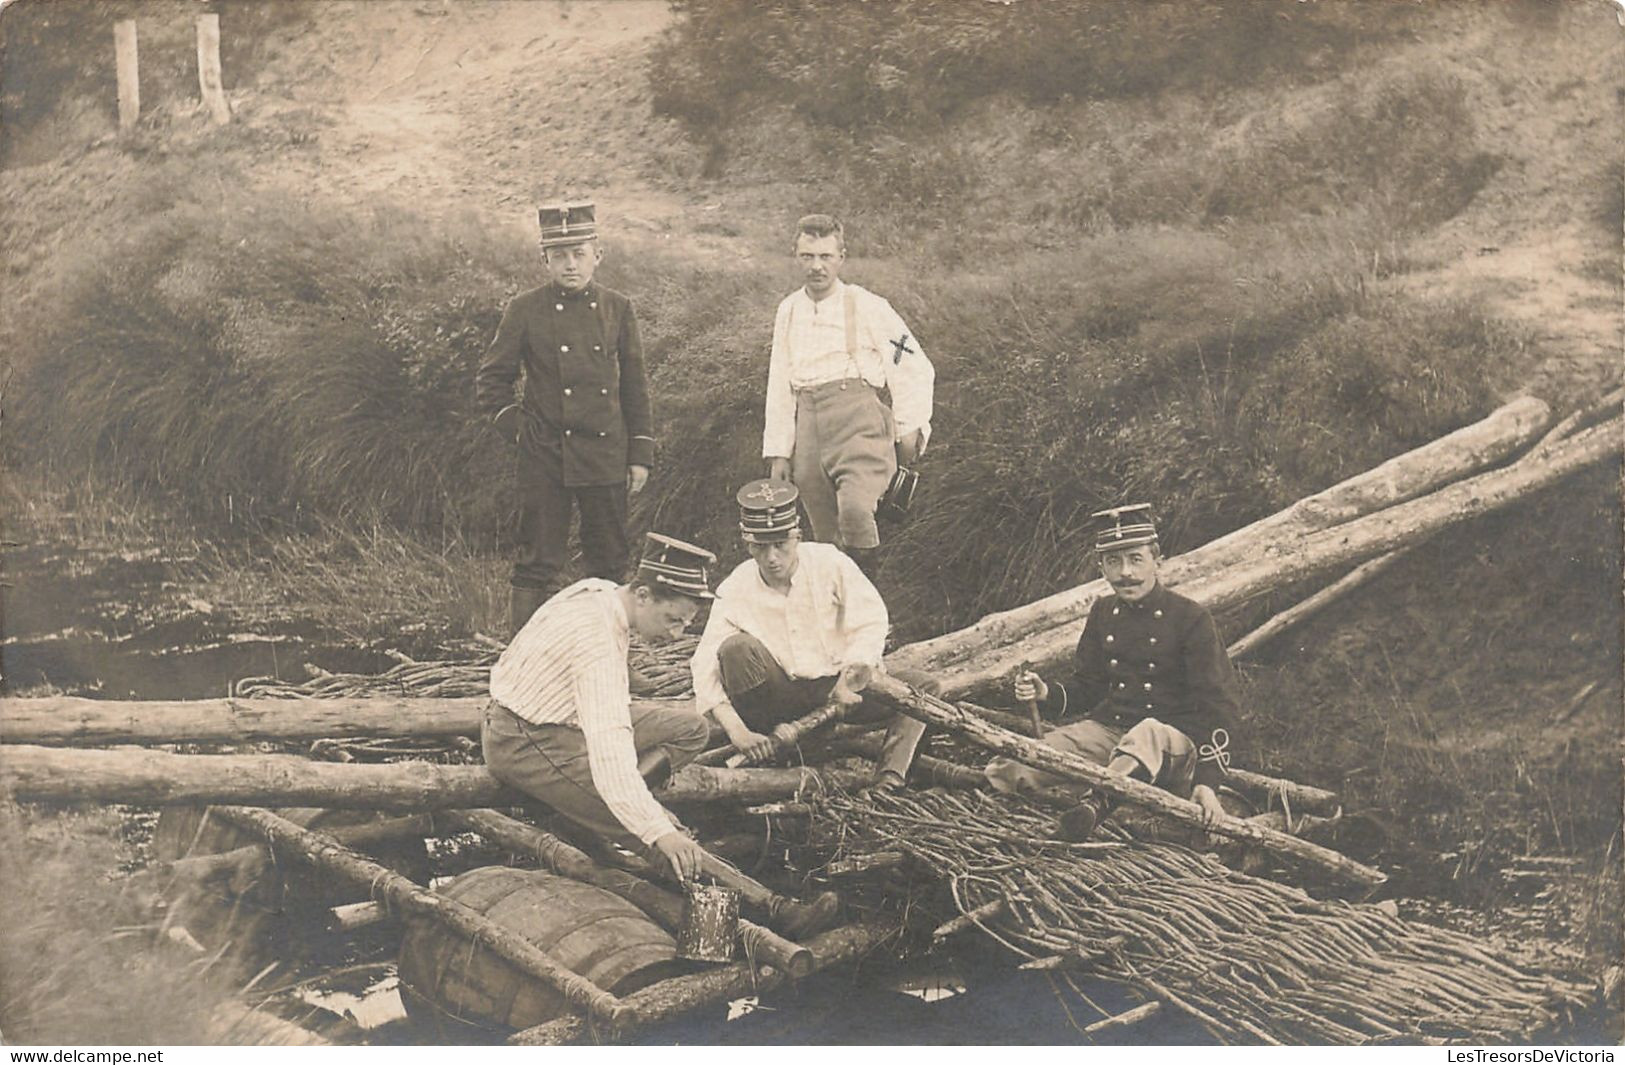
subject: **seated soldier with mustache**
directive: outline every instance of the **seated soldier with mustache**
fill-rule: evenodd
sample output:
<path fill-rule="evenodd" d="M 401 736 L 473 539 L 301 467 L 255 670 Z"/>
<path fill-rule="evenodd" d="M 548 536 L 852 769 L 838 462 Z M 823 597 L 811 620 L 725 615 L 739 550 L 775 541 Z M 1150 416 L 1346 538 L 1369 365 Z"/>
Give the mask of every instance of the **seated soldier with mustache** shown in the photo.
<path fill-rule="evenodd" d="M 1047 683 L 1035 672 L 1024 672 L 1013 684 L 1017 700 L 1037 699 L 1048 717 L 1060 718 L 1070 709 L 1081 710 L 1084 718 L 1046 732 L 1042 742 L 1199 803 L 1210 820 L 1224 814 L 1215 790 L 1228 770 L 1232 738 L 1240 739 L 1234 673 L 1212 617 L 1203 606 L 1164 587 L 1159 580 L 1161 552 L 1148 504 L 1100 511 L 1095 551 L 1113 593 L 1093 603 L 1076 651 L 1074 684 Z M 993 760 L 984 771 L 993 787 L 1004 792 L 1054 788 L 1073 793 L 1083 800 L 1059 818 L 1064 839 L 1085 840 L 1111 809 L 1112 799 L 1084 785 L 1001 757 Z"/>

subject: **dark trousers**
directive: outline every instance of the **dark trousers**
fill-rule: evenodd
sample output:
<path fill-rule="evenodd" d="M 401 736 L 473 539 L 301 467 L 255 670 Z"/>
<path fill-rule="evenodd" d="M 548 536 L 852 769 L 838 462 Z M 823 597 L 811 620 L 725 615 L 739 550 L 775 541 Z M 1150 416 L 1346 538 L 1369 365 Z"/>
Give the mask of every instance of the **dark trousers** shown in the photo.
<path fill-rule="evenodd" d="M 559 457 L 539 455 L 520 449 L 517 479 L 520 501 L 517 555 L 510 580 L 512 587 L 544 591 L 548 596 L 565 586 L 561 574 L 567 564 L 572 505 L 580 512 L 580 539 L 585 575 L 620 582 L 625 578 L 630 549 L 626 528 L 627 500 L 625 483 L 596 486 L 565 486 Z"/>
<path fill-rule="evenodd" d="M 717 651 L 723 688 L 742 721 L 755 732 L 769 732 L 773 727 L 808 714 L 825 703 L 838 677 L 791 678 L 760 640 L 740 632 L 725 639 Z M 845 719 L 855 723 L 886 722 L 888 726 L 879 763 L 880 769 L 905 776 L 925 731 L 924 723 L 867 701 L 849 709 Z M 909 676 L 899 674 L 898 680 L 910 681 Z"/>

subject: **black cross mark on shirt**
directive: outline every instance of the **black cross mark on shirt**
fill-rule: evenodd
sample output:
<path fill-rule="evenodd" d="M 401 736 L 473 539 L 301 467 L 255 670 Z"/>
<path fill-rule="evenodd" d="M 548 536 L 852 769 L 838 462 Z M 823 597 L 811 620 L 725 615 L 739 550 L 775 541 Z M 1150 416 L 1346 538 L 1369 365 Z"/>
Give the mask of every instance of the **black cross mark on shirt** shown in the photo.
<path fill-rule="evenodd" d="M 889 342 L 895 349 L 894 360 L 894 364 L 900 363 L 902 357 L 906 354 L 914 353 L 908 344 L 910 337 L 905 332 L 899 340 L 893 340 Z"/>

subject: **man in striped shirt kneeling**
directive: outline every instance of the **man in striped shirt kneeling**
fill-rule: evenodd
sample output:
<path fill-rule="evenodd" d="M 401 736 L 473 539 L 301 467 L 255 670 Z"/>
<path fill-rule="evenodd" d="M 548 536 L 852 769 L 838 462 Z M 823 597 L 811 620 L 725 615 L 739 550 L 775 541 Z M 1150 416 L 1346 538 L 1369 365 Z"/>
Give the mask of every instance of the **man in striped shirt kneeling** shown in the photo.
<path fill-rule="evenodd" d="M 680 636 L 705 600 L 711 600 L 706 567 L 717 560 L 709 551 L 651 532 L 634 581 L 624 586 L 596 577 L 578 581 L 545 602 L 519 631 L 491 671 L 491 695 L 482 730 L 483 755 L 493 775 L 605 839 L 660 859 L 680 882 L 695 878 L 708 855 L 652 796 L 643 774 L 663 762 L 674 772 L 706 748 L 708 721 L 690 708 L 633 707 L 630 701 L 628 655 L 632 631 L 649 643 L 666 643 Z"/>

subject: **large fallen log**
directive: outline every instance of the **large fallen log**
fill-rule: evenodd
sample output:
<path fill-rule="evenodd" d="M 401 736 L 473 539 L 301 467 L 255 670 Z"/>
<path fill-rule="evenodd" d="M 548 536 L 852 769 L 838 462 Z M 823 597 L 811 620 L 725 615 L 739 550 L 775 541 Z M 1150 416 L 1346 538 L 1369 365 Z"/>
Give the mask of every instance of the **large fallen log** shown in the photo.
<path fill-rule="evenodd" d="M 977 716 L 917 690 L 887 675 L 877 675 L 866 690 L 901 712 L 960 735 L 992 751 L 1012 757 L 1028 765 L 1078 781 L 1182 823 L 1228 837 L 1245 840 L 1275 854 L 1351 882 L 1370 887 L 1386 882 L 1386 875 L 1342 855 L 1280 832 L 1229 816 L 1218 818 L 1209 826 L 1201 806 L 1138 780 L 1109 772 L 1095 763 L 985 722 Z"/>
<path fill-rule="evenodd" d="M 1173 585 L 1248 559 L 1260 549 L 1347 522 L 1429 492 L 1505 460 L 1536 439 L 1552 418 L 1546 403 L 1532 397 L 1520 397 L 1477 422 L 1301 500 L 1285 509 L 1166 562 L 1163 577 Z M 1021 657 L 1000 652 L 1040 633 L 1081 621 L 1094 601 L 1109 590 L 1103 580 L 1095 580 L 1013 609 L 986 616 L 969 627 L 900 648 L 886 658 L 889 670 L 911 670 L 936 676 L 972 660 L 978 661 L 990 655 L 1017 665 Z M 952 698 L 971 689 L 957 686 L 944 692 Z"/>
<path fill-rule="evenodd" d="M 189 743 L 240 744 L 266 740 L 303 741 L 329 737 L 409 737 L 478 736 L 486 698 L 441 699 L 382 697 L 320 699 L 236 698 L 176 701 L 118 701 L 59 696 L 43 698 L 9 698 L 0 700 L 0 742 L 64 746 Z"/>
<path fill-rule="evenodd" d="M 773 966 L 759 966 L 748 960 L 703 972 L 670 978 L 623 997 L 618 1022 L 608 1023 L 578 1015 L 566 1016 L 514 1034 L 507 1042 L 516 1045 L 562 1045 L 593 1040 L 612 1042 L 626 1039 L 640 1031 L 708 1006 L 718 1006 L 737 998 L 769 991 L 781 985 L 788 975 Z M 859 959 L 899 933 L 897 925 L 883 920 L 836 928 L 807 940 L 818 970 Z"/>
<path fill-rule="evenodd" d="M 1214 571 L 1205 566 L 1196 571 L 1183 558 L 1169 560 L 1162 569 L 1165 582 L 1216 612 L 1237 605 L 1267 591 L 1358 564 L 1516 502 L 1591 465 L 1619 456 L 1622 420 L 1615 419 L 1557 443 L 1536 457 L 1450 485 L 1433 493 L 1306 536 L 1257 544 L 1248 556 Z M 1070 658 L 1079 634 L 1075 624 L 1067 623 L 1029 634 L 1007 644 L 989 646 L 977 654 L 938 666 L 932 673 L 948 699 L 1001 684 L 1023 661 L 1047 667 Z M 1071 593 L 1092 602 L 1105 582 L 1093 582 Z"/>
<path fill-rule="evenodd" d="M 183 755 L 140 749 L 84 750 L 22 745 L 0 746 L 0 782 L 20 801 L 71 802 L 91 801 L 154 805 L 231 803 L 248 806 L 316 806 L 346 809 L 379 809 L 411 813 L 524 804 L 528 798 L 503 786 L 484 767 L 408 762 L 376 764 L 314 762 L 292 755 Z M 653 794 L 663 802 L 675 804 L 720 801 L 751 803 L 787 798 L 834 784 L 844 788 L 863 787 L 869 775 L 857 770 L 796 768 L 728 769 L 687 765 Z"/>
<path fill-rule="evenodd" d="M 585 853 L 548 832 L 492 810 L 451 812 L 443 817 L 449 823 L 477 833 L 514 853 L 533 857 L 551 871 L 605 889 L 634 904 L 675 935 L 683 923 L 684 901 L 678 894 L 631 873 L 601 866 Z M 739 938 L 749 957 L 754 957 L 799 978 L 813 970 L 812 952 L 750 921 L 739 919 Z"/>
<path fill-rule="evenodd" d="M 384 866 L 267 811 L 235 807 L 219 807 L 215 813 L 246 828 L 261 833 L 282 858 L 312 866 L 349 881 L 403 913 L 420 915 L 447 925 L 451 930 L 489 949 L 534 978 L 546 983 L 572 1004 L 609 1023 L 619 1023 L 624 1013 L 624 1002 L 571 971 L 519 934 L 457 901 L 428 890 Z"/>

